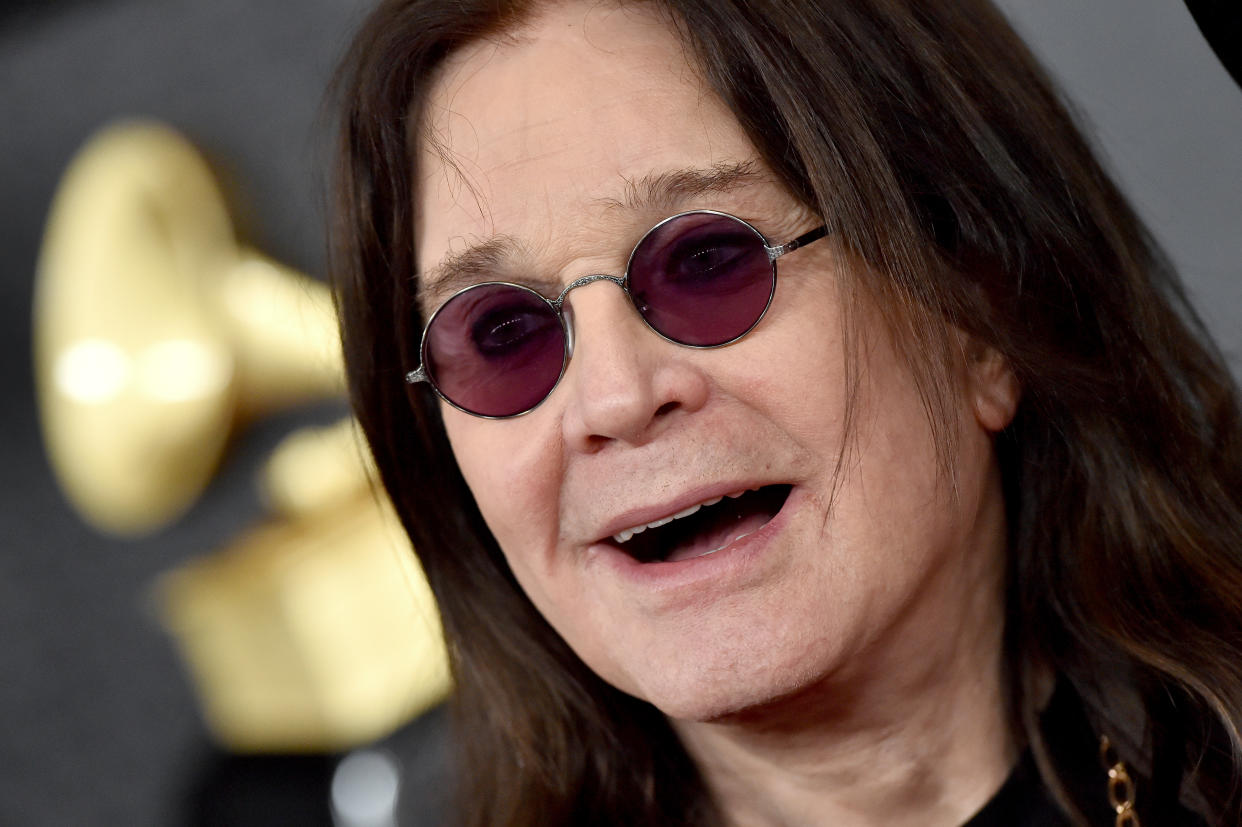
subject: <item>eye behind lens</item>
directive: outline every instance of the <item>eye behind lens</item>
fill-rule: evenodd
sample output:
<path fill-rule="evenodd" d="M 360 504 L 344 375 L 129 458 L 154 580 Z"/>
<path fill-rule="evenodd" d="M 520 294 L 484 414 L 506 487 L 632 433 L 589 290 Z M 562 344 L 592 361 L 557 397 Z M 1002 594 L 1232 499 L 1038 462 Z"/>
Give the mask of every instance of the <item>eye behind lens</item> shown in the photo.
<path fill-rule="evenodd" d="M 539 340 L 547 335 L 559 332 L 560 325 L 555 313 L 546 307 L 513 306 L 493 309 L 478 319 L 472 327 L 470 338 L 480 357 L 496 361 L 510 360 L 521 357 L 523 352 L 539 345 Z"/>
<path fill-rule="evenodd" d="M 756 245 L 762 253 L 762 246 L 753 239 L 739 238 L 712 237 L 679 244 L 667 253 L 657 271 L 665 280 L 687 291 L 698 289 L 715 290 L 720 283 L 747 277 L 751 257 L 756 255 Z"/>

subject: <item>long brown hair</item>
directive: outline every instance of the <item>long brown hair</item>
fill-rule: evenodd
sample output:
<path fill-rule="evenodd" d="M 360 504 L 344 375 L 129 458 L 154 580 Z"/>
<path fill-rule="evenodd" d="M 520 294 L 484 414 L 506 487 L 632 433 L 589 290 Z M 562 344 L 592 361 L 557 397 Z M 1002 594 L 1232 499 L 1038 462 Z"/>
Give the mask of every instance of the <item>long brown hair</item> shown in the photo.
<path fill-rule="evenodd" d="M 792 194 L 828 220 L 841 243 L 871 264 L 856 275 L 879 301 L 910 363 L 947 466 L 951 466 L 952 352 L 946 321 L 1003 353 L 1023 388 L 1018 416 L 997 440 L 1011 533 L 1006 638 L 1014 726 L 1033 746 L 1049 785 L 1062 787 L 1038 725 L 1039 676 L 1048 669 L 1083 692 L 1095 727 L 1109 732 L 1152 777 L 1153 798 L 1196 798 L 1223 824 L 1242 819 L 1237 788 L 1242 758 L 1242 426 L 1237 390 L 1154 243 L 1092 155 L 1042 71 L 1000 14 L 984 0 L 650 0 L 663 11 L 767 164 Z M 419 360 L 414 231 L 416 160 L 424 104 L 437 67 L 461 45 L 520 26 L 533 4 L 495 0 L 385 0 L 364 25 L 342 70 L 337 88 L 344 111 L 339 161 L 334 267 L 352 398 L 382 475 L 439 601 L 454 669 L 461 819 L 468 824 L 695 824 L 720 820 L 697 769 L 660 713 L 604 683 L 581 662 L 523 596 L 454 463 L 433 396 L 402 381 Z"/>

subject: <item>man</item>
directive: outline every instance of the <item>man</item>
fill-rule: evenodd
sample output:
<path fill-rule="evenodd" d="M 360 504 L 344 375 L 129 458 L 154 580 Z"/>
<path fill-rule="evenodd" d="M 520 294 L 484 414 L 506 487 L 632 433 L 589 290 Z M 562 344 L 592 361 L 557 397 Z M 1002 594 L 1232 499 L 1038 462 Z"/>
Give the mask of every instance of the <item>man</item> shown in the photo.
<path fill-rule="evenodd" d="M 1094 421 L 1087 400 L 1108 379 L 1110 339 L 1143 344 L 1157 367 L 1116 382 L 1159 386 L 1179 374 L 1193 391 L 1153 403 L 1195 451 L 1239 430 L 1237 410 L 1226 377 L 1162 303 L 1144 319 L 1158 277 L 1139 232 L 1002 19 L 987 7 L 792 3 L 657 6 L 573 3 L 463 10 L 454 5 L 387 3 L 358 43 L 346 140 L 343 308 L 352 387 L 379 464 L 439 598 L 456 663 L 471 823 L 959 824 L 986 817 L 1029 738 L 1045 751 L 1037 719 L 1057 684 L 1076 687 L 1111 657 L 1096 641 L 1111 636 L 1136 672 L 1173 680 L 1089 595 L 1108 559 L 1120 581 L 1136 582 L 1160 550 L 1117 561 L 1133 526 L 1104 527 L 1093 547 L 1089 515 L 1123 515 L 1127 473 L 1146 474 L 1143 430 Z M 1087 795 L 1058 789 L 1056 755 L 1047 790 L 1029 780 L 1032 824 L 1067 818 Z M 1117 499 L 1103 504 L 1088 473 L 1100 445 L 1119 450 Z M 1143 756 L 1115 720 L 1093 710 L 1082 756 L 1105 731 Z M 1186 633 L 1210 639 L 1237 604 L 1222 596 L 1219 611 Z M 1046 492 L 1051 469 L 1082 495 L 1062 505 Z M 1239 579 L 1237 554 L 1214 548 L 1211 558 Z M 1166 606 L 1144 618 L 1150 627 L 1181 622 Z M 1180 807 L 1163 777 L 1153 808 Z M 1238 495 L 1217 525 L 1238 531 Z M 1094 782 L 1099 812 L 1109 783 L 1101 770 Z M 1215 465 L 1219 480 L 1236 479 L 1237 463 Z"/>

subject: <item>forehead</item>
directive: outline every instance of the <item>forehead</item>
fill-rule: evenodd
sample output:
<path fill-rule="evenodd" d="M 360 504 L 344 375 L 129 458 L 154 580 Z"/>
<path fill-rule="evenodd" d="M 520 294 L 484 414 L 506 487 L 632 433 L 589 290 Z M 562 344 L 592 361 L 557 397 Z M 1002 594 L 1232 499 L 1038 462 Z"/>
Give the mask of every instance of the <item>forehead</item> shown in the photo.
<path fill-rule="evenodd" d="M 754 151 L 731 113 L 701 80 L 667 21 L 642 5 L 616 8 L 594 2 L 557 4 L 508 38 L 472 44 L 451 57 L 436 79 L 428 103 L 420 149 L 417 220 L 420 273 L 451 255 L 498 240 L 504 247 L 567 256 L 608 234 L 629 238 L 633 224 L 662 216 L 632 215 L 635 189 L 640 183 L 677 175 L 678 171 L 734 167 L 754 157 Z"/>

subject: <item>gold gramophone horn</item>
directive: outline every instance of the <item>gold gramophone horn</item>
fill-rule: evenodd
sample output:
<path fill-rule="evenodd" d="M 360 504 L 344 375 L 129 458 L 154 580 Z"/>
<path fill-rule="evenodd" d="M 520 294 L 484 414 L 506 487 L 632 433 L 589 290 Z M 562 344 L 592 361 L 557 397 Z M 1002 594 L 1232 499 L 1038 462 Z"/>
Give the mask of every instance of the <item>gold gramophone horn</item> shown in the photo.
<path fill-rule="evenodd" d="M 222 197 L 205 162 L 188 142 L 165 126 L 136 122 L 111 126 L 92 138 L 73 160 L 62 181 L 49 217 L 36 279 L 34 314 L 35 371 L 45 440 L 52 466 L 68 498 L 92 525 L 109 532 L 134 536 L 169 523 L 193 502 L 208 481 L 235 421 L 298 402 L 342 393 L 340 344 L 327 288 L 238 246 Z"/>
<path fill-rule="evenodd" d="M 53 466 L 70 500 L 93 525 L 113 533 L 137 534 L 173 521 L 205 487 L 236 420 L 343 390 L 339 340 L 327 288 L 237 246 L 222 198 L 205 163 L 185 140 L 162 126 L 136 123 L 111 127 L 93 138 L 70 165 L 52 208 L 39 267 L 35 304 L 36 368 L 45 437 Z M 220 743 L 237 750 L 338 750 L 381 738 L 449 692 L 448 662 L 434 599 L 387 499 L 373 486 L 373 464 L 351 417 L 331 427 L 302 429 L 285 438 L 264 468 L 261 485 L 272 515 L 222 549 L 164 573 L 155 588 L 157 614 L 177 645 L 196 686 L 206 721 Z"/>

